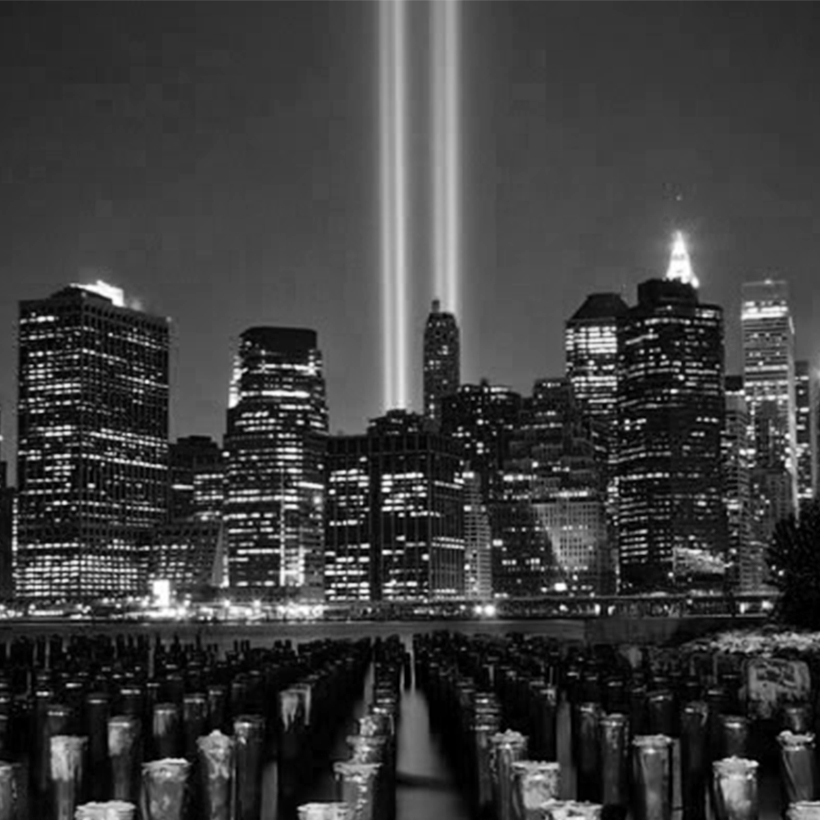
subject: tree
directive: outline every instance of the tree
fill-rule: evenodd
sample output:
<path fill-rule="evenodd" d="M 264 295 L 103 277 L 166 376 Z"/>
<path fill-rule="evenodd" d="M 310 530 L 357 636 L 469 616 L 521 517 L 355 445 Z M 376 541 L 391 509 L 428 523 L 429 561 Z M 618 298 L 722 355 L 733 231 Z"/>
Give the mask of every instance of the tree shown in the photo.
<path fill-rule="evenodd" d="M 779 621 L 792 626 L 820 630 L 820 501 L 815 501 L 804 507 L 798 518 L 793 515 L 782 520 L 776 525 L 766 557 L 771 574 L 771 583 L 782 593 L 775 614 Z"/>

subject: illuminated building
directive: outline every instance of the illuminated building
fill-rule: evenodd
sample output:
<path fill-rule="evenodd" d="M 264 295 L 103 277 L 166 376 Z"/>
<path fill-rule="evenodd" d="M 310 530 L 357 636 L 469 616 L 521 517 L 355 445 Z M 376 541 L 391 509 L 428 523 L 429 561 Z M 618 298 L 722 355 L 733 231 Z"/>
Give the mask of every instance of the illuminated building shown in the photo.
<path fill-rule="evenodd" d="M 178 440 L 169 446 L 169 479 L 170 483 L 169 518 L 174 521 L 186 520 L 221 521 L 224 498 L 225 466 L 222 450 L 214 440 L 206 436 L 189 436 Z"/>
<path fill-rule="evenodd" d="M 498 491 L 502 465 L 507 456 L 510 439 L 517 427 L 521 406 L 521 396 L 507 387 L 490 384 L 486 379 L 477 384 L 464 384 L 454 393 L 443 398 L 440 407 L 441 432 L 456 439 L 461 445 L 468 467 L 476 475 L 482 499 L 486 502 Z"/>
<path fill-rule="evenodd" d="M 0 460 L 0 600 L 7 600 L 13 597 L 14 592 L 13 571 L 13 532 L 14 510 L 14 489 L 8 486 L 7 479 L 7 464 L 5 460 Z M 0 451 L 2 448 L 3 435 L 0 432 Z"/>
<path fill-rule="evenodd" d="M 456 393 L 460 384 L 460 349 L 459 332 L 455 317 L 452 313 L 441 311 L 439 300 L 434 300 L 425 327 L 423 349 L 423 370 L 424 412 L 427 417 L 436 422 L 440 422 L 441 402 L 444 397 Z"/>
<path fill-rule="evenodd" d="M 617 378 L 617 319 L 628 311 L 628 307 L 617 293 L 597 293 L 588 296 L 582 305 L 565 324 L 565 338 L 566 373 L 571 383 L 575 397 L 580 409 L 612 427 L 616 420 Z"/>
<path fill-rule="evenodd" d="M 817 390 L 817 378 L 812 374 L 808 361 L 800 360 L 795 362 L 796 453 L 798 500 L 801 505 L 812 500 L 815 494 L 816 456 L 816 449 L 813 443 L 815 435 L 814 426 L 816 420 Z"/>
<path fill-rule="evenodd" d="M 491 532 L 488 513 L 481 494 L 481 482 L 476 473 L 468 471 L 464 473 L 465 496 L 464 517 L 465 551 L 465 596 L 471 599 L 482 600 L 490 600 L 493 595 L 491 543 Z"/>
<path fill-rule="evenodd" d="M 148 556 L 148 582 L 161 579 L 169 581 L 174 592 L 189 591 L 208 586 L 218 586 L 216 578 L 220 569 L 216 566 L 221 526 L 218 521 L 188 518 L 164 523 L 156 528 L 147 543 L 150 548 Z"/>
<path fill-rule="evenodd" d="M 628 593 L 666 589 L 721 588 L 724 580 L 726 536 L 721 463 L 721 445 L 725 418 L 723 373 L 724 363 L 723 317 L 721 308 L 699 302 L 691 268 L 683 262 L 677 238 L 667 279 L 646 281 L 638 287 L 638 304 L 619 320 L 618 337 L 619 361 L 618 408 L 618 536 L 621 591 Z"/>
<path fill-rule="evenodd" d="M 232 387 L 225 440 L 226 462 L 226 491 L 223 516 L 228 554 L 230 586 L 238 591 L 280 598 L 298 596 L 313 598 L 322 595 L 324 464 L 328 418 L 321 356 L 315 331 L 289 328 L 254 327 L 241 334 Z"/>
<path fill-rule="evenodd" d="M 490 506 L 493 541 L 493 577 L 496 593 L 519 597 L 561 592 L 576 594 L 612 592 L 613 570 L 607 535 L 604 470 L 606 449 L 602 427 L 579 410 L 575 402 L 571 384 L 567 378 L 537 380 L 532 396 L 525 399 L 517 434 L 510 447 L 510 456 L 504 469 L 504 496 Z"/>
<path fill-rule="evenodd" d="M 742 376 L 725 376 L 725 421 L 723 443 L 723 466 L 724 504 L 726 512 L 728 550 L 726 588 L 747 591 L 753 589 L 754 566 L 757 550 L 752 540 L 751 527 L 750 487 L 752 458 L 747 409 Z"/>
<path fill-rule="evenodd" d="M 458 443 L 431 430 L 430 422 L 419 415 L 398 409 L 372 421 L 365 435 L 330 437 L 328 445 L 325 572 L 326 592 L 328 600 L 434 600 L 465 595 L 464 566 L 465 561 L 463 464 Z"/>
<path fill-rule="evenodd" d="M 773 473 L 779 470 L 786 474 L 780 483 L 787 483 L 791 495 L 790 506 L 795 509 L 798 494 L 796 460 L 796 409 L 794 343 L 794 329 L 788 303 L 788 287 L 785 281 L 766 281 L 743 284 L 741 318 L 744 364 L 744 381 L 754 452 L 754 467 Z"/>
<path fill-rule="evenodd" d="M 145 577 L 138 544 L 166 514 L 168 461 L 168 372 L 169 332 L 167 320 L 125 307 L 122 291 L 99 283 L 94 286 L 72 285 L 43 300 L 21 302 L 19 327 L 18 508 L 15 575 L 18 595 L 24 598 L 59 599 L 88 598 L 138 592 Z"/>

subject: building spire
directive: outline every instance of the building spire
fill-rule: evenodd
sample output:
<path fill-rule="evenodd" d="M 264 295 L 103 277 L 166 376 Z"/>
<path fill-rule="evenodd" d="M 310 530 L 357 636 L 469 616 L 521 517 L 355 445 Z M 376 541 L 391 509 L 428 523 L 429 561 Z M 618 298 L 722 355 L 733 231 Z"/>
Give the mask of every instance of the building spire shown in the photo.
<path fill-rule="evenodd" d="M 699 287 L 699 282 L 692 269 L 690 260 L 683 235 L 680 231 L 676 231 L 674 236 L 669 265 L 666 275 L 666 279 L 674 280 L 678 280 L 697 288 Z"/>

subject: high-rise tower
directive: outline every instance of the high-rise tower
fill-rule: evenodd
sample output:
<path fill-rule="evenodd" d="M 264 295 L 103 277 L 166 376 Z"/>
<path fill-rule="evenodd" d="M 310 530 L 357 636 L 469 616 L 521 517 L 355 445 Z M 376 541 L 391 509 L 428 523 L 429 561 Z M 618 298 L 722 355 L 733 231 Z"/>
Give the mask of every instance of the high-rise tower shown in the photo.
<path fill-rule="evenodd" d="M 581 306 L 566 323 L 565 336 L 566 374 L 572 385 L 575 400 L 582 411 L 603 422 L 609 427 L 614 427 L 616 418 L 617 378 L 617 319 L 628 311 L 628 307 L 617 293 L 598 293 L 589 295 Z"/>
<path fill-rule="evenodd" d="M 437 424 L 440 420 L 440 405 L 443 398 L 456 392 L 460 384 L 460 344 L 459 331 L 455 316 L 451 313 L 441 311 L 439 300 L 434 300 L 425 326 L 424 337 L 423 385 L 424 393 L 424 414 Z"/>
<path fill-rule="evenodd" d="M 812 373 L 808 360 L 798 360 L 795 364 L 796 436 L 796 456 L 798 500 L 801 505 L 815 498 L 815 450 L 813 443 L 816 434 L 814 430 L 815 416 L 814 408 L 817 402 L 817 376 Z"/>
<path fill-rule="evenodd" d="M 124 307 L 123 291 L 98 282 L 95 286 L 72 285 L 45 299 L 21 302 L 19 323 L 18 476 L 18 508 L 16 569 L 17 594 L 25 598 L 76 599 L 138 592 L 144 575 L 139 547 L 149 530 L 165 517 L 168 463 L 168 377 L 169 333 L 167 320 Z"/>
<path fill-rule="evenodd" d="M 326 526 L 326 589 L 330 600 L 360 599 L 383 600 L 431 600 L 463 597 L 465 589 L 465 565 L 463 461 L 456 441 L 433 431 L 430 422 L 422 416 L 397 409 L 371 422 L 365 435 L 330 437 L 328 452 L 328 488 Z"/>
<path fill-rule="evenodd" d="M 619 320 L 618 450 L 618 535 L 621 589 L 628 592 L 661 589 L 723 586 L 725 556 L 725 521 L 721 467 L 721 442 L 724 425 L 724 353 L 722 309 L 700 303 L 686 252 L 681 250 L 677 236 L 666 280 L 649 280 L 638 287 L 638 304 Z"/>
<path fill-rule="evenodd" d="M 225 445 L 227 457 L 226 492 L 223 515 L 228 548 L 230 585 L 239 591 L 252 590 L 258 595 L 318 597 L 322 594 L 323 542 L 324 463 L 328 420 L 321 355 L 314 330 L 254 326 L 241 335 L 233 379 Z"/>
<path fill-rule="evenodd" d="M 754 452 L 754 465 L 756 469 L 782 472 L 784 485 L 790 496 L 790 506 L 795 510 L 798 496 L 796 454 L 796 413 L 794 329 L 788 303 L 788 284 L 784 281 L 766 281 L 743 284 L 741 321 L 743 342 L 744 381 Z"/>

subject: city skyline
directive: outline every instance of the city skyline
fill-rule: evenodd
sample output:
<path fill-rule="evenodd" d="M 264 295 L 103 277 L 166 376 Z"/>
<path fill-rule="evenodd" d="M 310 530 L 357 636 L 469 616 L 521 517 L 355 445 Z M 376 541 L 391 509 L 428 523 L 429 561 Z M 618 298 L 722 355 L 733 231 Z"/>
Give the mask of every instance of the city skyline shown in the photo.
<path fill-rule="evenodd" d="M 221 437 L 232 338 L 255 324 L 314 327 L 322 334 L 332 430 L 361 431 L 380 411 L 379 324 L 375 195 L 375 4 L 311 4 L 308 10 L 284 3 L 232 10 L 202 7 L 189 28 L 168 25 L 168 12 L 154 7 L 150 14 L 86 7 L 90 30 L 113 44 L 96 55 L 81 29 L 65 54 L 52 54 L 47 33 L 70 25 L 59 8 L 16 9 L 2 35 L 13 72 L 3 98 L 12 121 L 26 124 L 3 135 L 3 147 L 13 151 L 0 199 L 10 238 L 1 263 L 6 271 L 5 332 L 0 338 L 0 391 L 9 461 L 13 448 L 14 366 L 13 317 L 18 300 L 40 298 L 73 281 L 105 278 L 141 299 L 150 311 L 172 318 L 172 436 L 199 434 Z M 577 9 L 543 4 L 464 4 L 463 13 L 464 62 L 461 89 L 465 111 L 465 199 L 479 203 L 465 215 L 462 329 L 464 382 L 488 379 L 527 391 L 536 378 L 563 373 L 562 324 L 589 292 L 632 293 L 642 279 L 663 275 L 671 230 L 679 225 L 687 235 L 703 298 L 726 309 L 729 372 L 739 372 L 740 284 L 771 275 L 791 282 L 799 357 L 817 362 L 818 343 L 810 278 L 818 249 L 810 227 L 817 171 L 799 163 L 817 131 L 816 105 L 791 111 L 784 88 L 812 100 L 810 10 L 756 8 L 742 19 L 722 8 Z M 433 288 L 424 230 L 415 252 L 410 333 L 419 341 Z M 609 158 L 593 162 L 598 114 L 615 130 L 598 148 Z M 421 410 L 421 363 L 412 355 L 412 409 Z M 413 94 L 425 97 L 423 46 L 413 65 Z M 616 48 L 631 47 L 632 69 L 613 64 Z M 788 137 L 794 163 L 780 165 L 778 139 Z M 725 82 L 712 84 L 705 99 L 699 79 L 721 70 Z M 418 135 L 414 164 L 425 166 L 426 136 Z M 694 38 L 699 60 L 677 60 Z M 753 140 L 754 124 L 764 115 L 771 127 Z M 361 55 L 346 47 L 350 36 L 362 38 Z M 176 138 L 161 129 L 168 118 L 179 125 Z M 424 15 L 410 6 L 411 25 L 418 28 Z M 126 128 L 141 116 L 146 120 L 134 136 Z M 560 67 L 564 91 L 549 78 Z M 652 47 L 638 41 L 649 32 L 658 41 Z M 759 83 L 758 63 L 765 64 L 767 83 Z M 314 72 L 310 60 L 327 53 Z M 33 82 L 27 96 L 13 91 Z M 265 140 L 279 127 L 279 142 Z M 279 41 L 281 27 L 293 42 Z"/>

